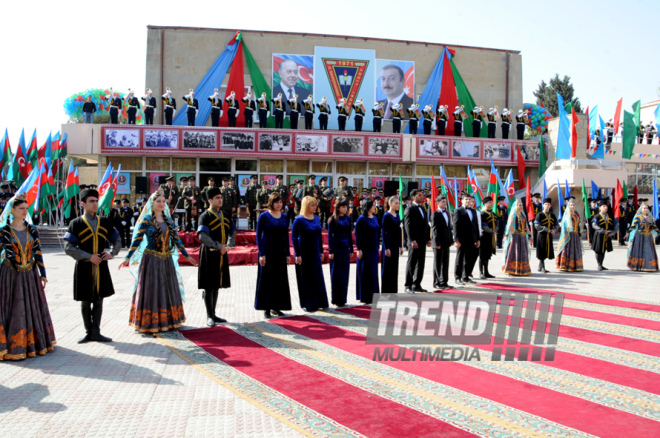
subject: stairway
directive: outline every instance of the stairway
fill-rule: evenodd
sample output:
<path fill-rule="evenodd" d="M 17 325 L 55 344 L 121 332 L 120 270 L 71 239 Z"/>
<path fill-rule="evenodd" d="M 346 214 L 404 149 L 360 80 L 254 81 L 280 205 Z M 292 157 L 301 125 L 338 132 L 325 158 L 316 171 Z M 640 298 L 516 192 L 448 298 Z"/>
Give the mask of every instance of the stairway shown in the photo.
<path fill-rule="evenodd" d="M 62 239 L 68 228 L 64 227 L 42 225 L 38 227 L 41 246 L 43 248 L 55 249 L 56 248 L 63 249 L 64 242 Z"/>

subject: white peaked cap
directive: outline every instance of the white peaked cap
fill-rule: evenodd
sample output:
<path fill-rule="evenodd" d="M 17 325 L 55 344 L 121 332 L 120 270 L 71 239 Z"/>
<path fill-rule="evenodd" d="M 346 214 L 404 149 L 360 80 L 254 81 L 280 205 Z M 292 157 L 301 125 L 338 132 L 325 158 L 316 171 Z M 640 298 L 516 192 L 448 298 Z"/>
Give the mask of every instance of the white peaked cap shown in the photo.
<path fill-rule="evenodd" d="M 479 107 L 476 107 L 475 105 L 474 111 L 479 111 Z"/>
<path fill-rule="evenodd" d="M 518 112 L 519 114 L 523 113 L 523 110 L 521 109 L 520 108 Z"/>
<path fill-rule="evenodd" d="M 459 110 L 460 108 L 461 107 L 457 106 L 456 105 L 455 110 Z"/>
<path fill-rule="evenodd" d="M 446 109 L 445 108 L 445 106 L 444 105 L 440 105 L 439 109 L 442 110 Z"/>
<path fill-rule="evenodd" d="M 494 110 L 495 109 L 491 107 L 489 110 L 489 112 L 493 112 Z"/>

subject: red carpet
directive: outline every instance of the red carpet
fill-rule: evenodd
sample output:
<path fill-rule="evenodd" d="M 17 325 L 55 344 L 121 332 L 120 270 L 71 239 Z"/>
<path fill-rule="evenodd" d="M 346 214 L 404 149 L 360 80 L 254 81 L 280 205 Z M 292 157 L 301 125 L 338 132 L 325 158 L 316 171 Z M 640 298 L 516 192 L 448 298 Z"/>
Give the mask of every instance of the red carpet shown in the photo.
<path fill-rule="evenodd" d="M 565 303 L 555 360 L 539 362 L 494 362 L 490 360 L 491 346 L 479 346 L 482 356 L 480 361 L 373 361 L 375 346 L 365 344 L 366 323 L 371 309 L 367 305 L 283 318 L 252 324 L 242 324 L 164 334 L 160 339 L 175 352 L 225 387 L 307 436 L 371 436 L 378 437 L 473 436 L 549 436 L 574 437 L 591 435 L 605 437 L 660 436 L 660 348 L 658 319 L 660 306 L 614 300 L 570 294 Z M 598 310 L 583 310 L 571 301 L 599 304 Z M 615 314 L 619 308 L 631 309 L 633 315 L 622 318 Z M 583 323 L 594 325 L 592 329 L 573 327 Z M 541 291 L 519 288 L 519 292 L 532 293 Z"/>

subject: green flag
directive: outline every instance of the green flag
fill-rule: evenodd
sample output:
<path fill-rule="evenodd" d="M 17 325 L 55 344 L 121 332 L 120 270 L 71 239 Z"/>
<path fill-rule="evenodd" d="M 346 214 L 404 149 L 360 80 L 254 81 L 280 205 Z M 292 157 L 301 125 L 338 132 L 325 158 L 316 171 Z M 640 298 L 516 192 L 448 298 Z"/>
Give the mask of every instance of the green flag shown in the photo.
<path fill-rule="evenodd" d="M 564 108 L 567 113 L 568 114 L 570 115 L 572 111 L 573 102 L 571 101 L 569 101 L 569 102 L 565 104 Z"/>
<path fill-rule="evenodd" d="M 454 78 L 457 93 L 459 101 L 466 109 L 467 117 L 463 124 L 466 137 L 473 137 L 472 126 L 473 117 L 471 116 L 473 108 L 477 106 L 455 65 L 452 58 L 450 64 Z M 483 121 L 481 128 L 481 131 L 479 137 L 487 137 L 488 135 L 487 121 Z"/>
<path fill-rule="evenodd" d="M 539 146 L 538 144 L 539 152 L 539 160 L 538 175 L 539 179 L 541 179 L 546 170 L 547 163 L 545 162 L 547 161 L 545 148 L 543 140 L 543 136 L 541 135 L 539 139 Z"/>
<path fill-rule="evenodd" d="M 622 143 L 622 157 L 625 159 L 630 159 L 632 156 L 636 141 L 637 131 L 637 127 L 632 113 L 625 111 L 624 112 L 623 140 Z"/>
<path fill-rule="evenodd" d="M 628 191 L 625 180 L 623 182 L 623 197 L 627 198 L 628 196 Z"/>
<path fill-rule="evenodd" d="M 585 218 L 589 220 L 590 218 L 591 220 L 591 209 L 590 209 L 587 195 L 587 191 L 586 191 L 584 178 L 583 177 L 582 186 L 582 197 L 585 209 Z"/>
<path fill-rule="evenodd" d="M 443 184 L 441 184 L 441 191 L 444 197 L 448 199 L 448 191 L 447 185 Z M 448 209 L 450 213 L 453 212 L 454 208 L 453 204 L 450 202 L 448 202 L 447 205 L 448 205 Z"/>
<path fill-rule="evenodd" d="M 399 187 L 398 196 L 400 204 L 399 213 L 399 217 L 402 222 L 404 218 L 403 207 L 403 184 L 401 174 L 399 177 Z"/>
<path fill-rule="evenodd" d="M 632 104 L 632 106 L 634 113 L 634 121 L 637 129 L 635 131 L 637 135 L 640 133 L 641 129 L 641 114 L 640 116 L 641 110 L 641 100 L 638 100 L 638 101 Z M 625 124 L 625 120 L 624 118 L 624 122 Z"/>

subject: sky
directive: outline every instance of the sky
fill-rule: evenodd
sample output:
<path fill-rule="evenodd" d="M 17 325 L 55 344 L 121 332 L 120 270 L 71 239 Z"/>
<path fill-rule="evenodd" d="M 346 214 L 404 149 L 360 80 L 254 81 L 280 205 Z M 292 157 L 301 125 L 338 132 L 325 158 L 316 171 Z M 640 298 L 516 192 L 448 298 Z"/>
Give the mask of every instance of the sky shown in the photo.
<path fill-rule="evenodd" d="M 616 102 L 623 97 L 623 108 L 629 110 L 634 101 L 651 102 L 660 98 L 660 59 L 654 54 L 655 28 L 652 18 L 660 16 L 660 0 L 599 1 L 518 1 L 498 2 L 474 0 L 468 3 L 440 0 L 419 1 L 415 8 L 400 0 L 338 2 L 309 0 L 296 3 L 258 0 L 242 1 L 171 1 L 147 2 L 119 0 L 108 2 L 38 0 L 30 2 L 4 2 L 0 16 L 0 53 L 2 86 L 0 112 L 0 130 L 7 128 L 13 150 L 24 127 L 28 142 L 33 130 L 37 129 L 39 144 L 43 143 L 49 131 L 58 131 L 67 118 L 63 109 L 64 100 L 72 94 L 91 88 L 135 89 L 139 95 L 145 88 L 147 25 L 179 26 L 300 32 L 361 36 L 516 50 L 521 51 L 523 70 L 523 102 L 536 102 L 533 94 L 541 80 L 547 81 L 556 74 L 569 76 L 584 108 L 598 104 L 603 119 L 613 118 Z"/>

